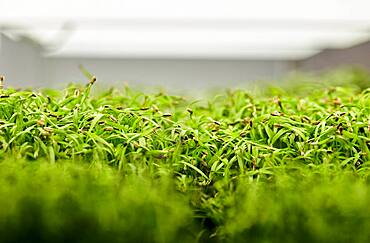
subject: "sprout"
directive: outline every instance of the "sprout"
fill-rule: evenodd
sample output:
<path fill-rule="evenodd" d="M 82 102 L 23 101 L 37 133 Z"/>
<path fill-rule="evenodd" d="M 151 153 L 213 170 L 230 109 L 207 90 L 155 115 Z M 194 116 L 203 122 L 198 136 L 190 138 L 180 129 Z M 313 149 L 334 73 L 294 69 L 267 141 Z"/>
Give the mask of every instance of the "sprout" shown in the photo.
<path fill-rule="evenodd" d="M 0 76 L 0 90 L 2 90 L 4 86 L 5 77 L 1 75 Z"/>
<path fill-rule="evenodd" d="M 97 80 L 98 79 L 94 76 L 92 76 L 89 82 L 89 84 L 93 85 Z"/>
<path fill-rule="evenodd" d="M 247 90 L 236 90 L 201 101 L 189 100 L 163 93 L 154 95 L 128 89 L 105 92 L 97 96 L 89 94 L 97 79 L 82 68 L 90 83 L 79 89 L 74 86 L 67 88 L 64 96 L 21 90 L 2 90 L 0 102 L 0 204 L 5 210 L 0 210 L 0 242 L 24 241 L 36 235 L 36 240 L 47 239 L 51 242 L 62 241 L 48 238 L 58 234 L 63 239 L 75 241 L 68 232 L 76 233 L 74 220 L 83 226 L 77 240 L 82 242 L 107 241 L 115 242 L 124 239 L 134 242 L 208 242 L 280 241 L 299 242 L 307 236 L 313 242 L 365 241 L 370 238 L 370 226 L 367 222 L 370 217 L 370 183 L 370 111 L 369 90 L 360 92 L 352 88 L 339 87 L 328 91 L 325 85 L 303 95 L 296 89 L 272 94 L 267 91 L 253 95 Z M 35 222 L 41 225 L 29 225 Z"/>

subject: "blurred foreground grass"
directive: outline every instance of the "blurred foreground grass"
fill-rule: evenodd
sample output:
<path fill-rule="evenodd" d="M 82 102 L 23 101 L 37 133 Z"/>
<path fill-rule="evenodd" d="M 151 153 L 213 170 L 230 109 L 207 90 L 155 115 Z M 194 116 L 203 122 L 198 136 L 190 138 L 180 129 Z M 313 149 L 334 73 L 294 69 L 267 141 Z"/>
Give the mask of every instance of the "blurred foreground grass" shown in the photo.
<path fill-rule="evenodd" d="M 57 91 L 34 92 L 30 91 L 0 90 L 0 242 L 370 242 L 370 180 L 370 95 L 368 74 L 355 70 L 324 75 L 315 80 L 311 77 L 296 78 L 295 83 L 267 88 L 257 95 L 244 90 L 229 91 L 206 100 L 194 100 L 162 93 L 145 94 L 127 89 L 121 91 L 113 89 L 98 96 L 89 97 L 94 79 L 85 87 L 69 86 L 64 93 Z"/>
<path fill-rule="evenodd" d="M 0 242 L 272 242 L 367 242 L 370 238 L 370 185 L 368 179 L 351 170 L 344 170 L 331 166 L 320 165 L 314 168 L 281 168 L 274 171 L 274 175 L 268 177 L 264 176 L 258 181 L 245 177 L 239 178 L 237 183 L 227 182 L 216 183 L 213 188 L 218 192 L 211 196 L 204 190 L 195 187 L 185 193 L 180 193 L 176 190 L 177 180 L 165 174 L 153 180 L 142 176 L 124 176 L 108 166 L 94 167 L 68 162 L 52 165 L 46 162 L 9 161 L 0 163 Z"/>

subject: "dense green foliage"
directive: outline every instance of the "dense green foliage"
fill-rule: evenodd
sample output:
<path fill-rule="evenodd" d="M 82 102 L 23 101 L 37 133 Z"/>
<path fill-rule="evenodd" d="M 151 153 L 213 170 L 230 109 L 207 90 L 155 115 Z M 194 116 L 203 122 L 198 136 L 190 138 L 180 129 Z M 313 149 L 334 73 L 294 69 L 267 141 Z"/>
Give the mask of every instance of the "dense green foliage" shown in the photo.
<path fill-rule="evenodd" d="M 370 187 L 368 179 L 370 164 L 370 102 L 369 75 L 357 72 L 340 74 L 345 82 L 340 80 L 338 74 L 322 77 L 321 82 L 308 81 L 282 88 L 270 88 L 256 95 L 244 90 L 235 90 L 203 100 L 167 95 L 162 92 L 154 94 L 140 93 L 126 88 L 122 90 L 113 89 L 98 95 L 89 95 L 96 79 L 92 78 L 86 87 L 71 86 L 62 92 L 51 90 L 39 92 L 4 89 L 0 93 L 0 242 L 196 242 L 212 241 L 293 242 L 368 242 L 370 238 Z"/>

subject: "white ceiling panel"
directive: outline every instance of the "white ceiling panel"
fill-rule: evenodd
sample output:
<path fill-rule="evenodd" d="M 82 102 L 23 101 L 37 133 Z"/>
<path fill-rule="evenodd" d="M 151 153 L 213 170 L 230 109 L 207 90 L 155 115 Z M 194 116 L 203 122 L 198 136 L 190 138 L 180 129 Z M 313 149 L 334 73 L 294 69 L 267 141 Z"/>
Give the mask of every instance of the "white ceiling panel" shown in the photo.
<path fill-rule="evenodd" d="M 167 0 L 133 0 L 129 1 L 115 0 L 97 0 L 81 1 L 71 0 L 57 1 L 35 0 L 1 0 L 0 28 L 15 38 L 20 35 L 29 35 L 49 47 L 47 55 L 62 56 L 83 56 L 141 58 L 199 58 L 264 59 L 300 59 L 311 55 L 325 48 L 341 48 L 350 46 L 370 39 L 370 0 L 313 0 L 309 1 L 287 0 L 273 1 L 261 0 L 257 1 L 235 0 L 189 0 L 185 1 Z"/>

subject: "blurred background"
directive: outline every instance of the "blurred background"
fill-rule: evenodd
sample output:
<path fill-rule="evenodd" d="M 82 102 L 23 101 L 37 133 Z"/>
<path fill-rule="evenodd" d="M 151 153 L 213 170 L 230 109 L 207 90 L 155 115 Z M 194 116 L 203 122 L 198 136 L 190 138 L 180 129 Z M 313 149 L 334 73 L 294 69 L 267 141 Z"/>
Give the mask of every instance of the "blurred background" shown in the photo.
<path fill-rule="evenodd" d="M 344 66 L 355 66 L 370 71 L 370 0 L 285 0 L 273 1 L 261 0 L 257 1 L 237 0 L 189 0 L 185 1 L 167 0 L 68 0 L 61 1 L 27 0 L 0 0 L 0 73 L 6 76 L 6 85 L 16 87 L 47 87 L 60 88 L 71 82 L 80 82 L 86 80 L 78 66 L 81 65 L 98 77 L 99 83 L 104 86 L 121 85 L 128 82 L 130 86 L 146 87 L 157 86 L 172 90 L 196 91 L 217 88 L 242 86 L 252 82 L 258 82 L 262 80 L 276 80 L 296 72 L 316 73 Z"/>

